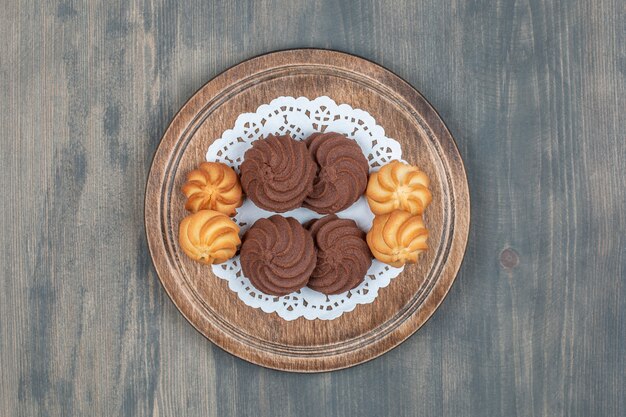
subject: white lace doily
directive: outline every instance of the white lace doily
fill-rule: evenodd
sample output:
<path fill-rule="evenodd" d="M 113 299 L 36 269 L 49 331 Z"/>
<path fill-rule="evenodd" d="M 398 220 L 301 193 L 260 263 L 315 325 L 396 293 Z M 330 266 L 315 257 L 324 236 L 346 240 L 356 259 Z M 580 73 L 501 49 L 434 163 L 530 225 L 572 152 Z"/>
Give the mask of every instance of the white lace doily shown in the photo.
<path fill-rule="evenodd" d="M 361 147 L 369 163 L 371 172 L 394 159 L 401 160 L 402 150 L 398 142 L 385 136 L 384 129 L 365 111 L 353 108 L 346 104 L 337 105 L 330 97 L 323 96 L 313 100 L 303 97 L 278 97 L 268 104 L 261 105 L 254 113 L 241 114 L 237 119 L 234 128 L 224 132 L 222 136 L 211 144 L 206 155 L 206 160 L 222 162 L 238 170 L 244 155 L 254 141 L 272 134 L 288 134 L 301 141 L 314 132 L 337 132 L 355 140 Z M 261 309 L 267 313 L 275 312 L 285 320 L 293 320 L 299 317 L 328 320 L 336 318 L 345 312 L 351 311 L 359 304 L 371 303 L 376 297 L 380 288 L 386 287 L 392 279 L 399 275 L 403 268 L 395 268 L 374 260 L 364 280 L 358 287 L 343 294 L 327 296 L 307 288 L 283 297 L 270 296 L 258 291 L 242 273 L 238 255 L 227 262 L 212 267 L 215 274 L 228 282 L 229 286 L 246 305 Z M 355 220 L 360 228 L 365 231 L 370 230 L 373 214 L 362 196 L 355 204 L 336 215 Z M 240 225 L 242 234 L 259 218 L 276 214 L 259 208 L 247 198 L 234 219 Z M 302 223 L 322 216 L 303 207 L 281 214 L 296 218 Z"/>

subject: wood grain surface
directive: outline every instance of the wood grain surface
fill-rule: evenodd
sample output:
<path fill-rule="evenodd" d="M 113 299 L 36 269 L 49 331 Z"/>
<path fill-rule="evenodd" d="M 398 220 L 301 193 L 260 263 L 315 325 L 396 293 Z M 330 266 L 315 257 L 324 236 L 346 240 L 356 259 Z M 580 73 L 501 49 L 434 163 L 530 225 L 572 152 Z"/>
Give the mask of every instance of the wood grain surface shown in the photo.
<path fill-rule="evenodd" d="M 626 6 L 622 0 L 546 0 L 508 1 L 422 0 L 305 1 L 64 1 L 0 1 L 0 184 L 5 193 L 0 202 L 0 411 L 6 416 L 317 416 L 623 416 L 626 412 L 626 123 Z M 149 259 L 143 225 L 144 188 L 151 159 L 168 122 L 195 90 L 224 69 L 257 54 L 292 47 L 323 47 L 354 53 L 383 64 L 419 89 L 439 111 L 458 143 L 466 165 L 472 200 L 472 224 L 467 252 L 461 272 L 443 305 L 418 333 L 380 359 L 343 371 L 314 375 L 299 375 L 267 370 L 234 357 L 211 344 L 185 321 L 162 289 Z"/>

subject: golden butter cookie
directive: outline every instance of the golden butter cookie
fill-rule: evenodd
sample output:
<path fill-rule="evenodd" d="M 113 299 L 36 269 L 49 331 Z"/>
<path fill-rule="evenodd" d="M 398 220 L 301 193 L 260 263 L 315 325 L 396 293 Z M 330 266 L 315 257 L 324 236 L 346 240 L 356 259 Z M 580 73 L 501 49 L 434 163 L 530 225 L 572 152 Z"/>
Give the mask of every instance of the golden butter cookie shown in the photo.
<path fill-rule="evenodd" d="M 399 210 L 396 210 L 390 213 L 378 216 L 374 218 L 372 227 L 366 237 L 367 243 L 374 257 L 380 261 L 395 267 L 400 267 L 407 263 L 416 263 L 419 254 L 427 249 L 427 244 L 428 232 L 420 215 L 413 215 L 408 212 Z"/>
<path fill-rule="evenodd" d="M 236 215 L 236 209 L 242 205 L 243 201 L 242 189 L 239 178 L 234 170 L 230 167 L 222 163 L 212 162 L 202 162 L 198 168 L 190 172 L 187 177 L 187 182 L 183 185 L 182 190 L 183 194 L 188 198 L 185 207 L 190 212 L 194 213 L 200 210 L 214 210 L 230 216 Z"/>
<path fill-rule="evenodd" d="M 389 213 L 397 209 L 403 210 L 415 215 L 422 214 L 432 200 L 432 196 L 428 187 L 430 182 L 428 176 L 418 168 L 398 161 L 393 161 L 383 166 L 378 172 L 371 173 L 366 192 L 366 198 L 373 213 L 377 215 Z"/>
<path fill-rule="evenodd" d="M 189 215 L 182 220 L 179 227 L 179 242 L 182 249 L 190 258 L 204 264 L 219 264 L 231 258 L 236 254 L 237 248 L 241 242 L 239 236 L 239 226 L 225 214 L 216 211 L 208 210 L 201 210 L 193 214 Z"/>

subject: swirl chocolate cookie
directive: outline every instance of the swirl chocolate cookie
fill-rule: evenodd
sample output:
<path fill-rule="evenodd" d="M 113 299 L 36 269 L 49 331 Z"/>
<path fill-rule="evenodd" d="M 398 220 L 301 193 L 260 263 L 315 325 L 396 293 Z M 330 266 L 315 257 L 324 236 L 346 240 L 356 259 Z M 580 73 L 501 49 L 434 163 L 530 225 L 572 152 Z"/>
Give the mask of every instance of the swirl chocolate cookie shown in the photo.
<path fill-rule="evenodd" d="M 307 285 L 316 263 L 316 254 L 312 235 L 298 221 L 290 217 L 286 218 L 279 215 L 273 215 L 267 219 L 263 218 L 256 221 L 246 233 L 244 237 L 240 253 L 240 260 L 243 273 L 257 289 L 266 294 L 280 296 L 296 291 Z"/>
<path fill-rule="evenodd" d="M 317 264 L 307 285 L 312 289 L 328 295 L 342 293 L 354 288 L 362 282 L 372 262 L 372 256 L 365 239 L 365 233 L 361 231 L 353 220 L 339 218 L 335 215 L 330 215 L 312 222 L 308 225 L 317 248 Z"/>
<path fill-rule="evenodd" d="M 305 199 L 304 206 L 322 214 L 329 214 L 336 213 L 347 208 L 357 201 L 367 188 L 369 165 L 359 145 L 354 141 L 338 133 L 315 133 L 306 139 L 308 149 L 318 167 L 312 190 Z"/>
<path fill-rule="evenodd" d="M 304 142 L 294 140 L 289 135 L 277 136 L 271 135 L 264 139 L 254 141 L 251 148 L 246 151 L 243 162 L 240 167 L 241 175 L 241 182 L 246 195 L 258 206 L 266 210 L 277 212 L 285 212 L 300 207 L 307 196 L 311 193 L 316 170 L 316 166 Z"/>

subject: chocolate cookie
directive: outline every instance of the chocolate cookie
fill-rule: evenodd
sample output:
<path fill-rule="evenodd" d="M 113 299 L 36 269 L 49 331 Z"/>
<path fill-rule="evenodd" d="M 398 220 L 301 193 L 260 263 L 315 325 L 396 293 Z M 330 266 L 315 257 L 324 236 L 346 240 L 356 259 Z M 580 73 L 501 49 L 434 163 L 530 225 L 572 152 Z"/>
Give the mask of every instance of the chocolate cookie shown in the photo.
<path fill-rule="evenodd" d="M 318 166 L 318 171 L 313 185 L 313 189 L 304 202 L 304 206 L 322 214 L 329 214 L 338 212 L 347 208 L 355 202 L 364 193 L 367 186 L 369 167 L 368 163 L 360 147 L 355 141 L 337 133 L 315 133 L 306 140 L 309 151 Z"/>
<path fill-rule="evenodd" d="M 306 285 L 316 264 L 316 254 L 312 235 L 295 219 L 290 217 L 286 218 L 279 215 L 274 215 L 266 219 L 260 219 L 256 221 L 244 236 L 240 254 L 240 260 L 243 273 L 259 291 L 271 295 L 282 296 L 298 290 Z"/>
<path fill-rule="evenodd" d="M 245 194 L 258 206 L 269 211 L 284 212 L 300 207 L 308 194 L 312 191 L 316 168 L 315 163 L 308 151 L 305 143 L 292 139 L 289 135 L 279 136 L 270 135 L 265 139 L 254 141 L 251 148 L 246 151 L 243 162 L 240 167 L 241 175 L 241 181 Z"/>
<path fill-rule="evenodd" d="M 308 224 L 317 248 L 317 264 L 311 275 L 308 285 L 311 289 L 327 294 L 340 294 L 356 287 L 362 282 L 372 262 L 372 257 L 365 239 L 365 233 L 361 231 L 353 220 L 347 219 L 341 219 L 334 215 L 330 215 Z"/>

